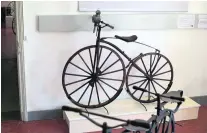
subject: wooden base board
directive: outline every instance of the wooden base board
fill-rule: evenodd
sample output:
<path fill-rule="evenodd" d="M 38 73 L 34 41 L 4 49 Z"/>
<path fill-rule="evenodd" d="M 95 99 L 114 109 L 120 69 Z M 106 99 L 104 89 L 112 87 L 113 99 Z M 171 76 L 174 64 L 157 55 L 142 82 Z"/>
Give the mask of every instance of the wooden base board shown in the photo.
<path fill-rule="evenodd" d="M 150 118 L 152 114 L 156 114 L 156 109 L 155 111 L 156 103 L 153 103 L 145 104 L 148 110 L 146 111 L 141 104 L 132 99 L 124 99 L 120 100 L 116 100 L 110 104 L 106 106 L 110 114 L 108 115 L 113 116 L 123 119 L 144 119 L 146 120 Z M 67 123 L 69 128 L 69 133 L 80 133 L 87 132 L 100 131 L 101 129 L 89 121 L 85 118 L 76 113 L 64 111 L 63 116 Z M 197 119 L 200 105 L 191 99 L 187 97 L 185 97 L 186 99 L 184 103 L 183 103 L 178 111 L 175 115 L 176 122 L 177 121 L 194 119 Z M 94 116 L 89 116 L 96 121 L 100 123 L 107 122 L 107 124 L 112 126 L 121 123 L 119 122 L 102 118 Z M 87 110 L 94 112 L 103 114 L 107 114 L 103 107 L 98 109 L 93 109 Z M 165 107 L 168 108 L 172 109 L 174 108 L 176 104 L 169 104 Z"/>

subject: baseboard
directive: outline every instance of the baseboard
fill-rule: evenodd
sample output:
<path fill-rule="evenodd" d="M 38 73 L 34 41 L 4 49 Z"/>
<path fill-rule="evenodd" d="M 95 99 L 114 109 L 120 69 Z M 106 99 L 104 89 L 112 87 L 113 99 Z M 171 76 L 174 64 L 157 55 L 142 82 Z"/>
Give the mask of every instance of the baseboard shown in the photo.
<path fill-rule="evenodd" d="M 39 120 L 54 119 L 58 119 L 63 118 L 63 113 L 61 109 L 57 109 L 53 110 L 48 110 L 38 111 L 34 111 L 28 112 L 28 121 Z"/>
<path fill-rule="evenodd" d="M 203 105 L 207 105 L 207 95 L 203 96 L 199 96 L 193 97 L 190 98 L 192 99 L 196 102 L 202 106 Z"/>
<path fill-rule="evenodd" d="M 61 109 L 57 109 L 53 110 L 49 110 L 39 111 L 34 111 L 28 112 L 28 121 L 37 120 L 53 119 L 58 119 L 63 118 L 63 113 Z M 202 106 L 203 105 L 207 105 L 207 96 L 198 96 L 196 97 L 191 97 L 193 100 Z"/>

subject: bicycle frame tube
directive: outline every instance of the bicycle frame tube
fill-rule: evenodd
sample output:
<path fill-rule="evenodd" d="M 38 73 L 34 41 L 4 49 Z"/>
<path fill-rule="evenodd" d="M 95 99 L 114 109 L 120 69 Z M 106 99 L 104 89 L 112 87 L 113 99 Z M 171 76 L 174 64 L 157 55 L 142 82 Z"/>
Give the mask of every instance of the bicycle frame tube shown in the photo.
<path fill-rule="evenodd" d="M 105 43 L 111 46 L 124 56 L 131 64 L 132 62 L 132 65 L 142 73 L 148 78 L 150 78 L 148 74 L 144 71 L 137 65 L 136 66 L 136 62 L 135 64 L 134 61 L 125 54 L 124 51 L 123 51 L 120 49 L 115 45 L 109 42 L 104 40 L 105 39 L 100 39 L 100 42 Z"/>

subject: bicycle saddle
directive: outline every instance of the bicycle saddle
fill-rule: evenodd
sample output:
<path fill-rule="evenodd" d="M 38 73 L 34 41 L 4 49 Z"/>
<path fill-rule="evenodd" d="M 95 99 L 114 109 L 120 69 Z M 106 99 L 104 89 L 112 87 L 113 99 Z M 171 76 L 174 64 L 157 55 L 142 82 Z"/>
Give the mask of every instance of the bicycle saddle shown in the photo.
<path fill-rule="evenodd" d="M 171 91 L 165 94 L 162 95 L 164 96 L 168 96 L 171 97 L 169 96 L 178 97 L 182 98 L 183 94 L 183 91 L 179 90 L 177 91 Z M 162 97 L 161 96 L 161 100 L 167 102 L 173 102 L 177 103 L 181 101 L 173 99 Z"/>
<path fill-rule="evenodd" d="M 128 36 L 121 36 L 115 35 L 115 38 L 122 40 L 126 42 L 133 42 L 137 40 L 137 36 L 136 35 Z"/>

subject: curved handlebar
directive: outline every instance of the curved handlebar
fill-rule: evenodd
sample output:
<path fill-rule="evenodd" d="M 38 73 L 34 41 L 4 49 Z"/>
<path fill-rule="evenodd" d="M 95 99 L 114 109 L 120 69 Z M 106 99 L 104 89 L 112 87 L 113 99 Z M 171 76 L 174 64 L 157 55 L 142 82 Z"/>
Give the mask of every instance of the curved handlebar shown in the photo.
<path fill-rule="evenodd" d="M 148 129 L 150 128 L 150 124 L 146 121 L 139 121 L 139 122 L 132 120 L 125 120 L 117 118 L 104 115 L 96 113 L 85 111 L 81 109 L 67 106 L 62 106 L 62 110 L 76 112 L 76 113 L 80 113 L 80 115 L 84 116 L 85 117 L 93 123 L 97 125 L 98 126 L 102 127 L 104 126 L 100 124 L 94 121 L 94 120 L 87 116 L 81 113 L 85 113 L 86 113 L 101 117 L 105 118 L 119 121 L 124 122 L 123 124 L 118 125 L 111 127 L 108 126 L 108 128 L 116 128 L 116 127 L 129 125 L 129 124 L 134 126 L 141 127 Z"/>
<path fill-rule="evenodd" d="M 157 96 L 159 95 L 160 97 L 168 98 L 173 100 L 177 100 L 181 102 L 185 101 L 185 98 L 184 98 L 181 96 L 181 97 L 176 97 L 176 96 L 166 96 L 166 95 L 161 95 L 162 94 L 154 93 L 146 90 L 147 89 L 140 88 L 136 86 L 133 86 L 133 89 L 142 91 L 142 92 L 147 92 L 153 94 Z M 181 93 L 182 93 L 182 92 Z M 182 94 L 181 95 L 182 95 Z"/>

